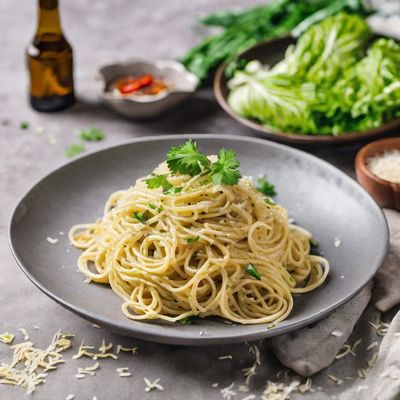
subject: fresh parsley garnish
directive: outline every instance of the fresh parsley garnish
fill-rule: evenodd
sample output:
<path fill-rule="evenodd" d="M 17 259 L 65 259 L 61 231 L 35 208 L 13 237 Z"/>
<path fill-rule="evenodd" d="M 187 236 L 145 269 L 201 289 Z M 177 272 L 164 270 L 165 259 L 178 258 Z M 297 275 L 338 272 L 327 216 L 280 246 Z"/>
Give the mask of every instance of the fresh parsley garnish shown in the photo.
<path fill-rule="evenodd" d="M 199 151 L 196 143 L 191 140 L 189 140 L 180 146 L 171 148 L 166 156 L 168 166 L 172 174 L 180 174 L 193 176 L 200 175 L 204 176 L 208 182 L 212 182 L 219 185 L 236 185 L 239 181 L 241 174 L 239 170 L 240 164 L 234 151 L 229 149 L 223 149 L 218 153 L 217 162 L 211 163 L 206 156 Z M 174 187 L 168 180 L 166 175 L 157 175 L 146 180 L 147 186 L 151 189 L 162 187 L 165 194 L 173 194 L 178 193 L 183 189 Z"/>
<path fill-rule="evenodd" d="M 156 176 L 150 178 L 146 180 L 147 187 L 150 189 L 156 189 L 162 187 L 162 188 L 164 192 L 165 193 L 172 188 L 173 188 L 172 184 L 168 181 L 167 176 L 168 175 L 154 175 Z"/>
<path fill-rule="evenodd" d="M 24 121 L 20 123 L 20 129 L 24 129 L 22 130 L 28 129 L 30 125 L 27 121 Z"/>
<path fill-rule="evenodd" d="M 199 174 L 205 170 L 209 168 L 210 162 L 206 156 L 198 151 L 197 144 L 191 140 L 189 140 L 181 146 L 176 147 L 172 147 L 167 154 L 167 162 L 168 166 L 172 173 L 176 174 L 180 174 L 194 176 Z"/>
<path fill-rule="evenodd" d="M 97 128 L 89 128 L 80 131 L 79 136 L 82 140 L 89 141 L 99 141 L 103 140 L 105 136 L 104 132 Z"/>
<path fill-rule="evenodd" d="M 316 239 L 312 238 L 308 241 L 310 241 L 311 246 L 316 247 L 318 247 L 318 241 Z"/>
<path fill-rule="evenodd" d="M 275 185 L 266 180 L 264 177 L 261 177 L 257 179 L 257 190 L 267 196 L 275 196 L 276 194 Z"/>
<path fill-rule="evenodd" d="M 149 218 L 149 214 L 148 216 L 146 212 L 143 213 L 138 211 L 135 211 L 133 214 L 134 218 L 138 220 L 140 222 L 144 224 L 146 223 Z"/>
<path fill-rule="evenodd" d="M 158 207 L 153 203 L 149 202 L 148 204 L 151 209 L 155 209 Z"/>
<path fill-rule="evenodd" d="M 65 151 L 65 153 L 66 157 L 71 158 L 76 156 L 80 154 L 85 151 L 85 147 L 82 142 L 79 144 L 73 144 L 68 147 Z"/>
<path fill-rule="evenodd" d="M 172 187 L 167 190 L 163 192 L 166 193 L 164 194 L 171 195 L 176 194 L 181 192 L 182 190 L 182 188 L 180 187 Z"/>
<path fill-rule="evenodd" d="M 183 318 L 179 320 L 180 323 L 186 325 L 190 325 L 195 323 L 195 317 L 193 316 L 189 316 L 184 318 Z"/>
<path fill-rule="evenodd" d="M 258 280 L 261 280 L 261 276 L 257 269 L 256 268 L 253 264 L 249 263 L 246 268 L 246 272 L 253 277 Z"/>
<path fill-rule="evenodd" d="M 186 239 L 188 244 L 191 244 L 196 242 L 199 241 L 200 237 L 199 236 L 188 238 Z"/>
<path fill-rule="evenodd" d="M 238 183 L 241 176 L 239 169 L 240 163 L 236 158 L 236 153 L 232 150 L 221 149 L 219 153 L 217 161 L 211 165 L 211 176 L 213 184 L 223 185 L 235 185 Z"/>

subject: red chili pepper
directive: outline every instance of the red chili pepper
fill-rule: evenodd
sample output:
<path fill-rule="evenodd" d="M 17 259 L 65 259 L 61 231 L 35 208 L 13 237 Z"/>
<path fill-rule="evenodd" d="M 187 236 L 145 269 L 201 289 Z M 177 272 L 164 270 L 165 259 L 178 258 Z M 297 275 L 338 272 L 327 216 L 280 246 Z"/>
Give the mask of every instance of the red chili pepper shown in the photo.
<path fill-rule="evenodd" d="M 144 87 L 150 86 L 153 82 L 153 78 L 152 75 L 147 74 L 135 79 L 131 79 L 125 84 L 120 87 L 120 92 L 123 94 L 127 94 L 138 90 Z"/>

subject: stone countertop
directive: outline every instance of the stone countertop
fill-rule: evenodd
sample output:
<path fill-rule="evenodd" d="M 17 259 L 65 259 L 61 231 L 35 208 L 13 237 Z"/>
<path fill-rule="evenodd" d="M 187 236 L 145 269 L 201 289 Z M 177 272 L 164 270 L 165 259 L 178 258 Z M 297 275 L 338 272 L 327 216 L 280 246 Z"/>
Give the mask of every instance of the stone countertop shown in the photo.
<path fill-rule="evenodd" d="M 10 252 L 7 235 L 8 218 L 17 200 L 35 181 L 66 160 L 64 153 L 66 147 L 77 140 L 76 134 L 81 128 L 98 127 L 107 134 L 105 141 L 86 145 L 89 150 L 148 134 L 209 132 L 254 135 L 252 131 L 239 125 L 221 110 L 214 99 L 210 88 L 203 89 L 177 109 L 154 121 L 134 122 L 122 119 L 97 102 L 95 75 L 98 67 L 107 63 L 139 56 L 163 58 L 177 58 L 206 35 L 205 29 L 196 24 L 197 17 L 208 12 L 257 3 L 253 0 L 198 0 L 194 1 L 118 0 L 111 1 L 97 0 L 62 1 L 62 19 L 65 32 L 74 49 L 78 103 L 64 112 L 49 114 L 35 113 L 27 104 L 27 75 L 24 58 L 24 50 L 32 37 L 36 25 L 35 1 L 23 3 L 10 0 L 0 2 L 0 47 L 2 51 L 0 62 L 0 136 L 2 140 L 0 155 L 0 332 L 8 331 L 18 333 L 16 343 L 23 340 L 17 328 L 25 328 L 37 346 L 46 346 L 58 329 L 75 334 L 74 349 L 84 339 L 87 344 L 100 345 L 102 339 L 127 346 L 138 346 L 138 355 L 122 354 L 119 361 L 103 360 L 96 376 L 78 380 L 74 377 L 77 367 L 93 365 L 89 359 L 71 360 L 74 350 L 64 353 L 67 362 L 49 375 L 46 384 L 39 386 L 32 398 L 62 400 L 72 393 L 77 400 L 91 400 L 95 395 L 98 400 L 119 399 L 222 399 L 220 389 L 235 382 L 235 391 L 245 381 L 240 369 L 253 365 L 254 359 L 246 344 L 203 348 L 193 348 L 155 344 L 119 336 L 106 330 L 97 328 L 58 305 L 33 286 L 19 269 Z M 252 393 L 259 399 L 267 379 L 275 380 L 274 374 L 282 368 L 269 352 L 267 342 L 259 342 L 262 362 L 251 381 L 249 394 L 238 392 L 234 399 L 240 400 Z M 307 150 L 336 165 L 353 176 L 353 159 L 358 146 Z M 23 389 L 0 385 L 0 400 L 24 399 Z M 334 394 L 337 389 L 322 373 L 315 378 L 315 385 L 323 387 L 326 394 Z M 164 390 L 145 393 L 144 376 L 153 381 L 159 377 Z M 119 378 L 115 368 L 129 366 L 133 377 Z M 0 344 L 0 361 L 8 361 L 10 353 L 5 345 Z M 30 122 L 29 130 L 19 129 L 22 121 Z M 223 355 L 232 355 L 232 360 L 218 360 Z M 319 392 L 308 397 L 322 399 Z"/>

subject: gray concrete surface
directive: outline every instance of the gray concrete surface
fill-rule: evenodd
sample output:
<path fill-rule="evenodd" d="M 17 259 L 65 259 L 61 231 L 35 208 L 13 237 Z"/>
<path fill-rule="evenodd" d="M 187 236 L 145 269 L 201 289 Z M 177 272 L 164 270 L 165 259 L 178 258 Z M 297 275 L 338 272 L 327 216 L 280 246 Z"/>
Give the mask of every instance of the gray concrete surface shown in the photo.
<path fill-rule="evenodd" d="M 27 103 L 27 74 L 24 61 L 24 50 L 31 39 L 35 26 L 35 1 L 25 2 L 2 0 L 0 4 L 0 119 L 3 123 L 0 127 L 0 331 L 18 332 L 18 328 L 23 327 L 30 332 L 32 340 L 39 346 L 45 345 L 59 328 L 65 331 L 75 333 L 74 345 L 76 349 L 83 338 L 87 344 L 99 345 L 102 338 L 117 343 L 139 346 L 138 356 L 123 355 L 119 361 L 104 360 L 96 376 L 77 381 L 74 376 L 77 367 L 91 365 L 91 360 L 71 360 L 72 350 L 65 354 L 67 363 L 48 375 L 47 383 L 39 387 L 32 398 L 62 400 L 69 394 L 74 394 L 77 400 L 91 400 L 94 395 L 98 400 L 165 399 L 221 399 L 220 389 L 235 382 L 235 389 L 245 381 L 240 370 L 253 364 L 254 356 L 249 353 L 247 345 L 223 346 L 208 348 L 186 348 L 153 344 L 118 336 L 96 327 L 59 306 L 34 287 L 17 267 L 8 246 L 7 226 L 10 213 L 18 198 L 39 178 L 65 160 L 64 149 L 76 140 L 76 133 L 82 128 L 94 126 L 102 129 L 108 135 L 104 142 L 87 145 L 90 150 L 134 137 L 157 133 L 219 132 L 249 135 L 254 134 L 225 115 L 215 102 L 210 89 L 204 89 L 178 109 L 155 121 L 142 123 L 123 120 L 100 105 L 96 99 L 95 72 L 100 65 L 138 55 L 142 56 L 172 58 L 178 57 L 207 33 L 195 23 L 198 16 L 212 10 L 256 3 L 252 0 L 198 0 L 194 1 L 174 0 L 157 1 L 153 0 L 79 0 L 62 2 L 62 18 L 65 31 L 75 50 L 76 87 L 79 101 L 72 109 L 56 114 L 39 114 L 30 109 Z M 268 379 L 275 379 L 274 374 L 281 368 L 269 351 L 267 342 L 258 343 L 261 353 L 262 363 L 250 385 L 250 392 L 259 398 Z M 314 150 L 314 153 L 332 162 L 351 174 L 355 147 L 338 149 Z M 315 378 L 315 386 L 322 386 L 328 398 L 338 392 L 338 388 L 323 373 Z M 0 385 L 0 400 L 25 399 L 22 389 Z M 144 377 L 154 380 L 159 378 L 165 390 L 145 393 Z M 117 377 L 116 367 L 129 366 L 134 376 L 128 378 Z M 0 342 L 0 361 L 8 361 L 11 352 Z M 31 127 L 25 131 L 19 128 L 20 121 L 28 121 Z M 218 356 L 232 354 L 233 360 L 218 360 Z M 250 394 L 238 393 L 233 399 L 240 400 Z M 326 398 L 318 392 L 308 397 L 316 399 Z M 44 127 L 44 133 L 35 132 L 38 126 Z M 352 361 L 348 371 L 355 369 Z M 219 388 L 211 387 L 217 381 Z"/>

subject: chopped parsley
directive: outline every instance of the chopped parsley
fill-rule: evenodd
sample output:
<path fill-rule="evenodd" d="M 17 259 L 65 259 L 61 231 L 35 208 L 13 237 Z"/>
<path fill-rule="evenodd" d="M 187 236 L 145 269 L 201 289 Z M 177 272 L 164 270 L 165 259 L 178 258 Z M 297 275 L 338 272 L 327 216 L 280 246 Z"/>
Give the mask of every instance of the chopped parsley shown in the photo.
<path fill-rule="evenodd" d="M 168 195 L 172 195 L 178 193 L 179 193 L 183 190 L 182 189 L 181 187 L 172 187 L 167 190 L 163 192 Z"/>
<path fill-rule="evenodd" d="M 25 130 L 29 128 L 30 126 L 29 122 L 26 121 L 22 121 L 20 124 L 20 129 L 21 129 Z"/>
<path fill-rule="evenodd" d="M 276 203 L 271 197 L 268 197 L 264 198 L 265 203 L 269 205 L 274 206 L 276 205 Z"/>
<path fill-rule="evenodd" d="M 136 210 L 133 214 L 133 217 L 140 222 L 144 224 L 146 223 L 149 218 L 149 216 L 145 211 L 144 213 L 137 211 Z"/>
<path fill-rule="evenodd" d="M 257 269 L 256 268 L 253 264 L 249 263 L 246 268 L 246 272 L 253 277 L 258 280 L 261 280 L 261 276 Z"/>
<path fill-rule="evenodd" d="M 318 247 L 318 241 L 316 239 L 312 238 L 308 241 L 310 241 L 311 246 L 316 247 Z"/>
<path fill-rule="evenodd" d="M 73 144 L 68 147 L 65 151 L 65 153 L 66 157 L 71 158 L 72 158 L 84 152 L 85 151 L 85 147 L 83 143 L 79 143 L 81 144 Z"/>
<path fill-rule="evenodd" d="M 194 176 L 200 174 L 204 170 L 209 168 L 210 162 L 206 156 L 198 151 L 197 144 L 191 140 L 189 140 L 181 146 L 176 147 L 172 147 L 167 154 L 167 162 L 168 166 L 172 173 L 176 174 L 180 174 Z"/>
<path fill-rule="evenodd" d="M 173 188 L 172 184 L 168 181 L 166 173 L 165 175 L 156 175 L 146 180 L 147 187 L 150 189 L 156 189 L 162 187 L 164 193 Z"/>
<path fill-rule="evenodd" d="M 184 318 L 183 318 L 179 320 L 180 323 L 186 325 L 190 325 L 195 323 L 195 317 L 193 316 L 189 316 Z"/>
<path fill-rule="evenodd" d="M 89 141 L 100 141 L 104 139 L 105 135 L 103 131 L 97 128 L 89 128 L 80 131 L 79 136 L 82 140 Z"/>
<path fill-rule="evenodd" d="M 257 190 L 262 193 L 266 196 L 275 196 L 276 194 L 275 185 L 266 180 L 264 177 L 262 177 L 257 179 Z"/>
<path fill-rule="evenodd" d="M 149 202 L 148 204 L 151 209 L 155 209 L 158 207 L 153 203 Z"/>
<path fill-rule="evenodd" d="M 198 242 L 200 238 L 201 237 L 198 236 L 189 238 L 186 239 L 188 244 L 190 244 Z"/>
<path fill-rule="evenodd" d="M 214 184 L 236 185 L 238 183 L 241 176 L 239 169 L 240 163 L 236 158 L 236 153 L 232 150 L 221 149 L 219 153 L 217 161 L 211 165 L 211 177 Z"/>

